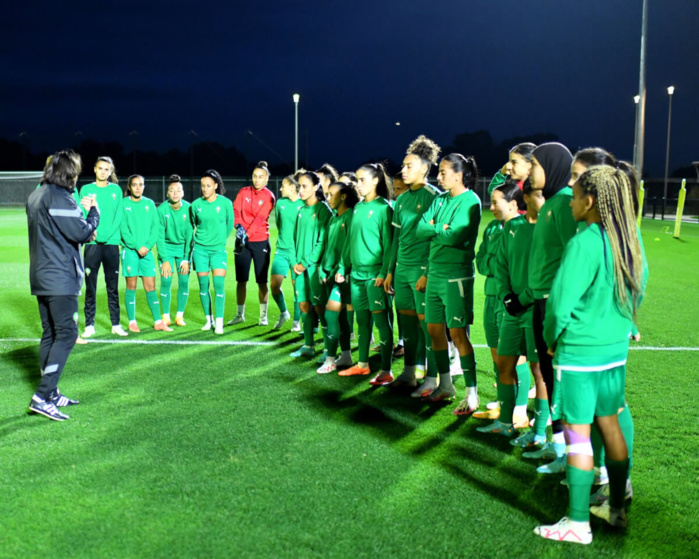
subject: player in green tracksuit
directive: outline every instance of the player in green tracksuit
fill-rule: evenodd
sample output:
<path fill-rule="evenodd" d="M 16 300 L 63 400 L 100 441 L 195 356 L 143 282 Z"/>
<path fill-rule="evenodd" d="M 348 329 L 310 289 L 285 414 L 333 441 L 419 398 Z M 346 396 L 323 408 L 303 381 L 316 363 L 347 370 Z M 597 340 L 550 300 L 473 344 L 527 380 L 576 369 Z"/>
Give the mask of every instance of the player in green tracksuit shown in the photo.
<path fill-rule="evenodd" d="M 460 415 L 471 415 L 478 407 L 475 354 L 466 330 L 467 326 L 473 323 L 473 294 L 475 247 L 481 215 L 481 202 L 473 190 L 477 182 L 478 172 L 475 159 L 458 154 L 449 154 L 439 163 L 439 184 L 446 192 L 438 197 L 427 212 L 421 218 L 416 231 L 417 238 L 430 239 L 429 270 L 425 299 L 425 315 L 439 376 L 439 385 L 427 398 L 434 402 L 451 399 L 457 394 L 451 379 L 445 324 L 449 328 L 453 342 L 458 350 L 466 384 L 466 397 L 453 413 Z"/>
<path fill-rule="evenodd" d="M 291 269 L 292 252 L 294 251 L 294 233 L 299 209 L 305 204 L 298 196 L 299 184 L 292 174 L 283 179 L 281 189 L 281 198 L 276 203 L 274 215 L 278 231 L 277 241 L 271 271 L 271 288 L 272 296 L 280 311 L 280 317 L 273 329 L 279 329 L 290 318 L 281 284 Z M 294 295 L 294 313 L 292 330 L 298 327 L 301 314 L 298 302 Z"/>
<path fill-rule="evenodd" d="M 577 227 L 570 210 L 572 191 L 568 185 L 573 157 L 569 150 L 561 144 L 553 142 L 540 145 L 534 150 L 531 160 L 531 173 L 529 179 L 532 189 L 541 190 L 545 201 L 535 225 L 530 252 L 528 276 L 530 288 L 534 297 L 533 326 L 541 372 L 550 399 L 553 392 L 554 379 L 552 361 L 543 337 L 543 325 L 546 309 L 546 300 L 558 268 L 564 248 L 571 238 L 575 235 Z M 553 459 L 552 463 L 540 465 L 536 470 L 540 473 L 562 473 L 565 468 L 565 440 L 561 423 L 555 420 L 552 425 L 553 437 L 552 442 L 546 444 L 539 450 L 523 453 L 524 458 L 545 459 Z"/>
<path fill-rule="evenodd" d="M 564 421 L 567 450 L 566 473 L 570 499 L 568 516 L 553 525 L 536 527 L 535 533 L 549 539 L 587 544 L 592 540 L 589 521 L 590 511 L 615 527 L 627 527 L 624 497 L 629 463 L 627 446 L 619 426 L 617 412 L 625 404 L 625 365 L 628 354 L 630 325 L 645 291 L 645 260 L 638 236 L 631 183 L 623 170 L 607 166 L 596 166 L 583 173 L 574 185 L 571 206 L 574 219 L 586 223 L 587 227 L 567 243 L 555 278 L 549 290 L 543 336 L 549 349 L 553 354 L 556 379 L 551 412 Z M 606 462 L 609 478 L 609 502 L 588 510 L 590 489 L 594 478 L 593 455 L 589 429 L 594 420 L 605 442 Z"/>
<path fill-rule="evenodd" d="M 136 319 L 136 295 L 137 279 L 141 278 L 146 294 L 146 298 L 155 323 L 154 330 L 173 331 L 162 320 L 158 298 L 155 289 L 155 259 L 152 251 L 156 244 L 162 237 L 161 227 L 157 210 L 153 201 L 142 195 L 144 190 L 144 178 L 139 175 L 133 175 L 128 178 L 127 195 L 122 201 L 123 218 L 120 227 L 120 231 L 123 248 L 121 252 L 122 270 L 126 281 L 125 300 L 126 310 L 129 321 L 128 329 L 132 332 L 140 332 Z"/>
<path fill-rule="evenodd" d="M 530 239 L 533 228 L 525 219 L 519 216 L 519 211 L 525 207 L 522 191 L 514 180 L 508 178 L 505 183 L 495 188 L 491 194 L 492 209 L 495 216 L 502 219 L 502 228 L 494 248 L 489 245 L 486 257 L 481 260 L 480 270 L 494 274 L 486 279 L 486 309 L 499 307 L 500 311 L 496 325 L 490 322 L 496 315 L 484 316 L 487 343 L 491 348 L 497 374 L 498 408 L 474 414 L 476 418 L 490 418 L 496 415 L 494 423 L 477 429 L 477 431 L 512 436 L 515 428 L 529 426 L 526 410 L 530 380 L 530 374 L 526 362 L 527 350 L 522 345 L 522 335 L 529 332 L 530 348 L 529 357 L 538 362 L 531 328 L 521 329 L 519 324 L 526 325 L 526 320 L 515 316 L 513 321 L 508 320 L 503 303 L 511 293 L 509 276 L 511 255 L 515 263 L 528 262 L 528 243 L 523 247 L 512 247 L 520 253 L 507 250 L 521 227 L 526 227 L 521 240 Z M 516 401 L 520 407 L 516 422 L 515 407 Z M 503 338 L 503 327 L 507 321 L 508 328 L 504 331 L 508 339 Z M 517 365 L 519 355 L 525 356 L 521 364 Z M 526 294 L 526 286 L 517 286 Z M 517 270 L 521 277 L 523 271 Z M 496 331 L 489 330 L 495 326 Z"/>
<path fill-rule="evenodd" d="M 321 321 L 325 346 L 327 351 L 327 325 L 324 314 L 326 298 L 325 288 L 320 279 L 319 270 L 326 239 L 325 229 L 332 215 L 332 211 L 325 200 L 319 175 L 312 171 L 307 171 L 299 176 L 299 196 L 304 205 L 299 209 L 294 232 L 294 250 L 291 256 L 292 269 L 295 277 L 295 292 L 302 314 L 304 344 L 297 350 L 291 353 L 292 357 L 311 357 L 316 353 L 313 333 L 313 308 Z"/>
<path fill-rule="evenodd" d="M 393 231 L 392 223 L 393 211 L 389 202 L 392 196 L 391 182 L 381 163 L 368 163 L 357 170 L 357 191 L 364 199 L 354 207 L 350 240 L 345 245 L 341 262 L 336 275 L 336 282 L 341 285 L 349 274 L 351 281 L 351 299 L 359 327 L 359 361 L 357 365 L 339 372 L 339 376 L 368 375 L 370 370 L 368 361 L 372 322 L 376 322 L 379 332 L 381 352 L 381 371 L 369 382 L 376 386 L 388 384 L 394 380 L 391 369 L 393 346 L 393 332 L 388 312 L 391 308 L 390 296 L 384 291 L 384 283 L 389 266 Z"/>
<path fill-rule="evenodd" d="M 432 342 L 427 330 L 425 319 L 425 293 L 428 272 L 429 240 L 417 237 L 416 228 L 421 218 L 428 210 L 441 191 L 426 182 L 431 166 L 436 164 L 440 149 L 435 142 L 421 135 L 409 147 L 405 156 L 401 173 L 402 179 L 409 188 L 395 200 L 393 222 L 394 232 L 389 270 L 384 286 L 387 293 L 395 293 L 395 305 L 398 312 L 398 321 L 405 339 L 404 370 L 391 385 L 392 388 L 417 387 L 416 368 L 424 370 L 426 357 L 429 356 L 426 381 L 411 395 L 415 397 L 427 397 L 437 386 L 437 369 L 432 352 Z"/>
<path fill-rule="evenodd" d="M 233 203 L 225 195 L 225 187 L 220 174 L 214 170 L 208 170 L 201 179 L 202 196 L 194 201 L 190 207 L 191 220 L 194 228 L 192 262 L 199 281 L 201 303 L 206 317 L 206 323 L 202 329 L 204 331 L 210 330 L 213 325 L 215 334 L 223 334 L 223 320 L 225 305 L 225 279 L 228 262 L 226 248 L 227 239 L 234 227 Z M 209 288 L 209 272 L 213 273 L 215 324 L 212 320 L 212 312 Z"/>
<path fill-rule="evenodd" d="M 183 200 L 183 189 L 179 175 L 171 175 L 167 193 L 168 199 L 158 207 L 158 212 L 163 238 L 158 244 L 158 254 L 161 270 L 160 298 L 164 324 L 170 325 L 171 289 L 173 271 L 177 270 L 178 280 L 177 311 L 175 324 L 179 326 L 186 326 L 183 315 L 188 301 L 189 289 L 190 258 L 192 248 L 193 230 L 189 203 Z"/>
<path fill-rule="evenodd" d="M 327 351 L 326 360 L 317 371 L 320 375 L 333 372 L 340 367 L 350 367 L 353 363 L 351 354 L 350 339 L 351 329 L 347 314 L 347 307 L 351 305 L 351 290 L 350 281 L 338 284 L 334 281 L 341 262 L 342 254 L 350 236 L 354 208 L 358 202 L 358 194 L 353 184 L 344 182 L 333 182 L 328 189 L 328 204 L 335 213 L 331 218 L 326 228 L 325 248 L 319 271 L 320 282 L 325 286 L 326 300 L 325 318 L 327 323 Z M 341 359 L 336 361 L 338 342 L 342 351 Z"/>

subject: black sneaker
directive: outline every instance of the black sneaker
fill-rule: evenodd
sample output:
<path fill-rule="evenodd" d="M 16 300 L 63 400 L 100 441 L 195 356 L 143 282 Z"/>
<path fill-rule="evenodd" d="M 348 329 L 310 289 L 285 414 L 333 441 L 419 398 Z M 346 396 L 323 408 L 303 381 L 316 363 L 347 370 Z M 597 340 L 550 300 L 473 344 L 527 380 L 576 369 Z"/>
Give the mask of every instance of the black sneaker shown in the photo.
<path fill-rule="evenodd" d="M 29 409 L 30 413 L 35 413 L 43 415 L 53 420 L 62 421 L 69 419 L 68 415 L 61 412 L 57 408 L 52 402 L 44 400 L 35 394 L 30 402 Z"/>
<path fill-rule="evenodd" d="M 57 407 L 63 407 L 80 404 L 78 400 L 73 400 L 62 394 L 56 389 L 54 393 L 48 398 L 49 402 L 53 404 Z"/>

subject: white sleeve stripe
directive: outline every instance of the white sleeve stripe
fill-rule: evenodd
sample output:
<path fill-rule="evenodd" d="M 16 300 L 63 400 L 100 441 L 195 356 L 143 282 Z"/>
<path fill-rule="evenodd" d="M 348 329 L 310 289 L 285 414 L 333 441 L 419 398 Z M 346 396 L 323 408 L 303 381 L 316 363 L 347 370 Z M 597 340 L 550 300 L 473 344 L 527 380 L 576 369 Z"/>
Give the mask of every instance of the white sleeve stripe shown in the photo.
<path fill-rule="evenodd" d="M 77 208 L 69 210 L 59 209 L 49 209 L 49 215 L 56 217 L 71 217 L 82 218 L 83 215 L 81 210 Z"/>

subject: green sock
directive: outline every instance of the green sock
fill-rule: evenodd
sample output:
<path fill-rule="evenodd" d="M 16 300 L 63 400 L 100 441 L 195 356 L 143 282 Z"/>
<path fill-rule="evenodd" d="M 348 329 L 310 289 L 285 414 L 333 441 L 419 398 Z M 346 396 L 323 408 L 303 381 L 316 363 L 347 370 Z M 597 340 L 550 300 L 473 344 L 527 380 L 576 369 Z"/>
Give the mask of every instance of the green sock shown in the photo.
<path fill-rule="evenodd" d="M 350 324 L 348 320 L 348 312 L 345 308 L 339 312 L 339 323 L 340 347 L 342 351 L 347 351 L 351 350 L 351 342 L 350 338 L 352 331 Z"/>
<path fill-rule="evenodd" d="M 381 366 L 383 371 L 391 371 L 392 358 L 393 354 L 393 332 L 391 323 L 386 312 L 372 313 L 379 332 L 381 360 Z"/>
<path fill-rule="evenodd" d="M 310 312 L 306 313 L 302 313 L 301 318 L 303 327 L 304 339 L 304 345 L 310 347 L 314 347 L 313 324 L 313 314 Z"/>
<path fill-rule="evenodd" d="M 426 359 L 426 350 L 425 333 L 423 330 L 422 325 L 424 321 L 421 321 L 418 316 L 418 325 L 416 333 L 417 335 L 417 344 L 415 352 L 415 364 L 422 367 L 425 367 Z"/>
<path fill-rule="evenodd" d="M 133 322 L 136 318 L 136 290 L 125 289 L 125 303 L 128 320 Z"/>
<path fill-rule="evenodd" d="M 472 353 L 465 356 L 460 356 L 460 361 L 464 376 L 466 387 L 477 387 L 476 366 L 475 354 Z"/>
<path fill-rule="evenodd" d="M 328 328 L 327 323 L 324 312 L 317 314 L 320 323 L 321 329 L 324 345 L 324 350 L 328 350 Z"/>
<path fill-rule="evenodd" d="M 537 398 L 535 402 L 535 412 L 536 418 L 534 426 L 535 434 L 541 436 L 545 436 L 548 420 L 550 413 L 549 405 L 547 399 L 539 399 Z"/>
<path fill-rule="evenodd" d="M 405 352 L 404 355 L 404 364 L 407 366 L 413 366 L 417 363 L 420 363 L 416 360 L 417 354 L 417 340 L 421 336 L 419 318 L 415 315 L 398 314 L 398 325 L 402 328 Z M 424 356 L 423 361 L 424 364 Z"/>
<path fill-rule="evenodd" d="M 359 362 L 368 363 L 369 353 L 369 348 L 372 330 L 372 319 L 370 311 L 366 310 L 356 310 L 356 315 L 358 326 L 358 340 Z"/>
<path fill-rule="evenodd" d="M 296 321 L 300 321 L 302 315 L 298 301 L 294 297 L 294 313 L 293 320 Z"/>
<path fill-rule="evenodd" d="M 624 409 L 618 416 L 618 419 L 621 430 L 627 445 L 629 462 L 629 471 L 631 470 L 633 463 L 634 430 L 634 423 L 627 404 Z"/>
<path fill-rule="evenodd" d="M 213 283 L 215 298 L 215 314 L 216 318 L 224 318 L 225 302 L 225 276 L 213 276 Z"/>
<path fill-rule="evenodd" d="M 327 324 L 327 342 L 326 349 L 329 356 L 336 356 L 338 344 L 340 337 L 340 328 L 339 319 L 340 313 L 336 311 L 326 310 L 325 313 L 325 320 Z"/>
<path fill-rule="evenodd" d="M 354 330 L 355 324 L 355 311 L 353 310 L 347 310 L 347 318 L 350 328 L 350 332 L 351 334 Z"/>
<path fill-rule="evenodd" d="M 497 394 L 500 405 L 500 416 L 499 418 L 502 423 L 509 424 L 513 424 L 513 412 L 516 398 L 515 394 L 516 390 L 516 385 L 509 385 L 499 382 L 497 386 Z"/>
<path fill-rule="evenodd" d="M 569 518 L 574 521 L 581 522 L 589 522 L 589 507 L 590 491 L 594 478 L 594 470 L 582 470 L 568 464 L 566 465 L 566 476 L 568 484 L 569 494 Z"/>
<path fill-rule="evenodd" d="M 609 505 L 613 508 L 622 508 L 624 504 L 626 483 L 628 477 L 629 467 L 629 459 L 621 461 L 616 461 L 606 458 L 605 461 L 609 478 Z"/>
<path fill-rule="evenodd" d="M 212 313 L 211 308 L 211 301 L 209 291 L 209 276 L 207 275 L 205 276 L 198 276 L 200 296 L 202 306 L 205 316 L 211 316 Z"/>
<path fill-rule="evenodd" d="M 272 296 L 279 309 L 281 313 L 287 312 L 287 308 L 283 291 L 280 291 L 279 295 L 272 294 Z"/>
<path fill-rule="evenodd" d="M 524 363 L 516 366 L 517 383 L 517 394 L 515 404 L 515 406 L 527 406 L 528 402 L 528 394 L 531 384 L 531 376 L 529 367 L 527 363 Z"/>
<path fill-rule="evenodd" d="M 432 346 L 432 341 L 428 331 L 427 323 L 424 321 L 420 321 L 424 335 L 425 345 L 425 352 L 427 363 L 426 377 L 437 378 L 438 374 L 438 370 Z"/>
<path fill-rule="evenodd" d="M 445 374 L 449 372 L 450 366 L 449 358 L 447 349 L 443 350 L 433 350 L 434 358 L 436 362 L 437 368 L 440 375 Z"/>
<path fill-rule="evenodd" d="M 178 283 L 177 306 L 177 313 L 184 313 L 188 301 L 189 293 L 189 274 L 178 274 Z"/>
<path fill-rule="evenodd" d="M 164 314 L 170 314 L 171 300 L 171 294 L 172 276 L 168 277 L 161 277 L 160 288 L 160 297 L 161 307 Z"/>
<path fill-rule="evenodd" d="M 591 431 L 590 435 L 591 443 L 593 450 L 593 457 L 594 465 L 597 469 L 603 466 L 605 462 L 605 455 L 602 436 L 597 427 L 593 422 L 591 427 Z"/>
<path fill-rule="evenodd" d="M 159 303 L 157 295 L 155 291 L 147 291 L 146 296 L 147 302 L 152 314 L 154 321 L 162 320 Z"/>

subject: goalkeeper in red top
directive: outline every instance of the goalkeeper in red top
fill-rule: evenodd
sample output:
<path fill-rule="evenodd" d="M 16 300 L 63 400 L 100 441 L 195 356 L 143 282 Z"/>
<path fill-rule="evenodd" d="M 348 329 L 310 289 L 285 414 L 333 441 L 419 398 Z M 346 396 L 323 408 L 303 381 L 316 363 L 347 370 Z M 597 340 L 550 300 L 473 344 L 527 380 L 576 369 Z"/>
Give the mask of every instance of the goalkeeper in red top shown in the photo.
<path fill-rule="evenodd" d="M 252 175 L 253 186 L 244 188 L 240 190 L 233 204 L 234 210 L 236 234 L 236 246 L 235 267 L 237 286 L 236 292 L 237 300 L 237 315 L 227 324 L 232 325 L 243 323 L 245 319 L 245 303 L 251 262 L 254 263 L 256 281 L 258 285 L 260 308 L 259 325 L 268 325 L 267 312 L 269 294 L 268 287 L 268 277 L 271 249 L 269 241 L 269 217 L 275 205 L 275 196 L 267 187 L 270 174 L 266 161 L 262 161 L 257 164 Z"/>

